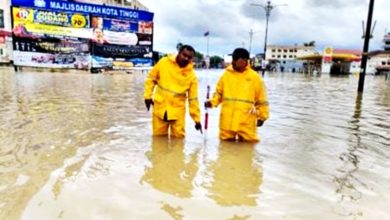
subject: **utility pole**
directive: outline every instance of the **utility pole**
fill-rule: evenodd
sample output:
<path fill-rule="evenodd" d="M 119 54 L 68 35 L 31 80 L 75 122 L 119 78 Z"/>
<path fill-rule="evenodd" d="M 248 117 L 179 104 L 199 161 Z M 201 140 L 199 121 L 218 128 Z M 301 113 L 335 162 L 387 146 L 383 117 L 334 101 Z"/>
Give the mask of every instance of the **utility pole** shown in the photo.
<path fill-rule="evenodd" d="M 369 41 L 371 37 L 371 28 L 372 20 L 374 5 L 374 0 L 370 0 L 368 13 L 367 22 L 366 28 L 364 36 L 364 44 L 363 48 L 362 59 L 360 69 L 359 81 L 358 88 L 358 93 L 362 93 L 364 89 L 364 85 L 366 70 L 368 57 Z"/>
<path fill-rule="evenodd" d="M 264 42 L 264 62 L 266 59 L 266 52 L 267 44 L 268 28 L 269 18 L 272 10 L 277 7 L 280 6 L 287 6 L 287 4 L 278 4 L 280 5 L 271 4 L 271 1 L 267 1 L 267 4 L 265 5 L 252 3 L 251 5 L 254 6 L 258 6 L 262 7 L 265 11 L 266 19 L 266 26 Z M 265 68 L 263 68 L 262 73 L 263 77 L 264 76 Z"/>
<path fill-rule="evenodd" d="M 251 29 L 249 33 L 249 48 L 248 49 L 250 55 L 251 53 L 251 48 L 253 35 L 254 33 L 252 29 Z"/>

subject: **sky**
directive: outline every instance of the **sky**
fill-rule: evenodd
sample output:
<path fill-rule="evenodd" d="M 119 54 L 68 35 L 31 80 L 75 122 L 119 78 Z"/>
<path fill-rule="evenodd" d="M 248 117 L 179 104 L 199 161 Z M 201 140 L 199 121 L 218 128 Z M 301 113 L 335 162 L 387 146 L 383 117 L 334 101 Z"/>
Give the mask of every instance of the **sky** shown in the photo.
<path fill-rule="evenodd" d="M 154 50 L 165 52 L 174 52 L 176 47 L 177 43 L 190 44 L 198 51 L 207 54 L 207 37 L 202 36 L 209 30 L 209 55 L 216 55 L 221 56 L 231 53 L 236 47 L 245 47 L 254 54 L 263 52 L 265 29 L 265 11 L 262 7 L 250 5 L 254 4 L 267 5 L 267 0 L 165 0 L 161 1 L 153 0 L 140 0 L 154 15 Z M 272 0 L 270 4 L 275 5 L 269 18 L 268 35 L 267 45 L 301 45 L 306 42 L 316 41 L 316 50 L 320 51 L 329 46 L 339 49 L 354 49 L 363 50 L 363 31 L 362 22 L 367 20 L 369 0 Z M 376 0 L 374 9 L 373 22 L 377 20 L 370 44 L 370 50 L 381 49 L 383 37 L 386 32 L 390 32 L 390 0 Z M 251 28 L 253 32 L 252 43 L 250 43 L 250 33 Z"/>

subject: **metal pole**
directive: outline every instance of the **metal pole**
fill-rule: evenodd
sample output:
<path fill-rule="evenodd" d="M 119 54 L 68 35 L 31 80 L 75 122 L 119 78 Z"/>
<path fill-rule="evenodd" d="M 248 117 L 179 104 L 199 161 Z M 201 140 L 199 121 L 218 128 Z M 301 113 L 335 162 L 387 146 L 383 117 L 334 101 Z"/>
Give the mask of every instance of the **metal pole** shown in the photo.
<path fill-rule="evenodd" d="M 249 49 L 249 54 L 251 54 L 251 49 L 252 41 L 253 33 L 254 33 L 252 29 L 251 29 L 249 33 L 250 38 L 249 42 L 249 46 L 248 51 Z"/>
<path fill-rule="evenodd" d="M 268 1 L 266 7 L 264 8 L 266 12 L 266 28 L 265 32 L 264 47 L 264 61 L 266 58 L 267 42 L 268 30 L 268 26 L 270 13 L 273 7 L 271 5 L 270 1 Z"/>
<path fill-rule="evenodd" d="M 209 58 L 209 33 L 207 36 L 207 55 Z"/>
<path fill-rule="evenodd" d="M 266 27 L 265 31 L 264 48 L 264 58 L 263 62 L 266 62 L 266 58 L 267 44 L 268 28 L 269 19 L 270 13 L 273 8 L 273 6 L 272 6 L 270 1 L 267 1 L 267 5 L 264 7 L 266 14 Z M 262 76 L 266 75 L 265 74 L 266 67 L 262 68 Z"/>
<path fill-rule="evenodd" d="M 369 43 L 371 32 L 372 17 L 373 13 L 374 4 L 374 0 L 370 0 L 369 7 L 368 15 L 367 19 L 367 23 L 365 32 L 365 36 L 363 50 L 361 65 L 360 70 L 359 80 L 358 89 L 358 93 L 362 93 L 364 89 L 364 84 L 366 71 L 368 56 Z"/>

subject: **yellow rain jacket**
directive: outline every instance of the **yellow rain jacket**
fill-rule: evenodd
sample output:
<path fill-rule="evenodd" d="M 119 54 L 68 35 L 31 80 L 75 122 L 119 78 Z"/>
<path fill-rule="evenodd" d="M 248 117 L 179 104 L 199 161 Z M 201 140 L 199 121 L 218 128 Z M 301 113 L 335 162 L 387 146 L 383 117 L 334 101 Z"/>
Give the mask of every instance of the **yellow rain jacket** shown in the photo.
<path fill-rule="evenodd" d="M 153 99 L 154 103 L 153 110 L 153 114 L 162 120 L 166 111 L 167 113 L 167 120 L 176 120 L 180 119 L 184 121 L 186 108 L 186 101 L 188 99 L 190 116 L 196 122 L 200 122 L 200 114 L 198 98 L 198 81 L 192 63 L 183 68 L 180 68 L 175 59 L 175 55 L 170 55 L 161 59 L 153 68 L 149 74 L 145 82 L 144 99 Z"/>
<path fill-rule="evenodd" d="M 222 103 L 220 115 L 220 135 L 221 139 L 228 139 L 233 138 L 237 134 L 246 141 L 258 141 L 256 130 L 256 124 L 257 120 L 266 121 L 269 116 L 269 109 L 265 85 L 263 80 L 260 75 L 253 70 L 248 65 L 244 72 L 236 72 L 230 64 L 225 70 L 225 71 L 217 83 L 216 91 L 210 101 L 213 107 L 215 107 Z"/>

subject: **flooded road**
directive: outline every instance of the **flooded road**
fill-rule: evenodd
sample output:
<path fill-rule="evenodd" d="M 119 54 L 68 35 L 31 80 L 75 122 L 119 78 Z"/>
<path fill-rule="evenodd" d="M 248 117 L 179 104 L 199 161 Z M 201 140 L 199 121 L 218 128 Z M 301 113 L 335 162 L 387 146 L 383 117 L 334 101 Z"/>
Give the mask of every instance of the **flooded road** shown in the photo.
<path fill-rule="evenodd" d="M 151 137 L 151 113 L 146 111 L 143 101 L 143 82 L 147 73 L 123 75 L 93 75 L 82 73 L 15 73 L 4 67 L 0 73 L 0 219 L 195 219 L 390 219 L 390 82 L 381 77 L 366 76 L 364 98 L 356 97 L 358 78 L 352 75 L 344 77 L 316 76 L 307 76 L 299 74 L 278 73 L 265 75 L 272 116 L 259 131 L 262 140 L 260 144 L 228 143 L 218 141 L 218 109 L 210 110 L 210 124 L 206 135 L 202 135 L 194 129 L 194 124 L 187 113 L 186 139 L 181 140 Z M 206 85 L 211 84 L 212 92 L 222 70 L 198 71 L 200 87 L 199 97 L 201 102 L 205 101 Z"/>

